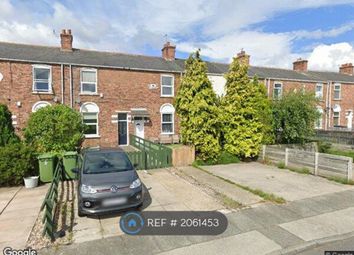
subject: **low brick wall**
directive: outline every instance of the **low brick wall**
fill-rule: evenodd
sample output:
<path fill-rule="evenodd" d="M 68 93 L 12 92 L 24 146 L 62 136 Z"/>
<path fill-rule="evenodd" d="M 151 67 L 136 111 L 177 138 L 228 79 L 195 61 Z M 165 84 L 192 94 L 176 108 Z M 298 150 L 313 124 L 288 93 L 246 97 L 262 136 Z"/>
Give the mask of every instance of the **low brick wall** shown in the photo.
<path fill-rule="evenodd" d="M 176 167 L 183 166 L 187 166 L 192 164 L 195 160 L 195 150 L 194 146 L 187 146 L 183 145 L 178 147 L 172 148 L 172 165 Z"/>

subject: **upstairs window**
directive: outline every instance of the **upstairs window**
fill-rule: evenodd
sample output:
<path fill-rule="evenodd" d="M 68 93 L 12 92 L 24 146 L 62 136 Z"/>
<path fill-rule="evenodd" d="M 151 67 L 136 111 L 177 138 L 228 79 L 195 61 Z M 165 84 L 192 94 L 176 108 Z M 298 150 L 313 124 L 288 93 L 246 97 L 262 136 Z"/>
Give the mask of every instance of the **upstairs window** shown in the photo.
<path fill-rule="evenodd" d="M 51 79 L 51 67 L 47 66 L 33 66 L 33 91 L 36 92 L 50 93 L 52 92 Z"/>
<path fill-rule="evenodd" d="M 323 98 L 323 84 L 321 83 L 317 83 L 316 86 L 316 95 L 315 93 L 316 98 L 321 99 Z"/>
<path fill-rule="evenodd" d="M 281 98 L 282 94 L 282 84 L 280 83 L 276 83 L 274 84 L 273 93 L 273 99 L 275 99 L 276 100 Z"/>
<path fill-rule="evenodd" d="M 170 75 L 162 75 L 161 78 L 161 96 L 166 97 L 173 97 L 174 95 L 174 76 Z"/>
<path fill-rule="evenodd" d="M 334 99 L 338 100 L 341 99 L 341 84 L 337 83 L 335 83 L 334 86 Z"/>
<path fill-rule="evenodd" d="M 96 94 L 97 92 L 97 70 L 93 69 L 82 69 L 81 72 L 81 93 L 84 94 Z"/>

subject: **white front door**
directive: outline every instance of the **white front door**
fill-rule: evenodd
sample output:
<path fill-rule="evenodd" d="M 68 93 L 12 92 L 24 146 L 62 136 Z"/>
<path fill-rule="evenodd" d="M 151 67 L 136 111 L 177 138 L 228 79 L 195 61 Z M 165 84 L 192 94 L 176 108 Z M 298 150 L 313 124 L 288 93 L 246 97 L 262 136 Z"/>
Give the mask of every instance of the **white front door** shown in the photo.
<path fill-rule="evenodd" d="M 135 123 L 135 135 L 141 138 L 144 138 L 144 120 L 138 120 L 134 121 Z"/>

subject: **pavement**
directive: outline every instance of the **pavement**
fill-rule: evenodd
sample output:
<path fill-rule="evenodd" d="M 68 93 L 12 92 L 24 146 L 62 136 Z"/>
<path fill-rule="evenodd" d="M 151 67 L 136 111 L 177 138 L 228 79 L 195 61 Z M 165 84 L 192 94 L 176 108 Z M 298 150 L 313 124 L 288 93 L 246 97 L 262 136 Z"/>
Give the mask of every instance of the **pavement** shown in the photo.
<path fill-rule="evenodd" d="M 343 240 L 335 241 L 309 248 L 297 254 L 300 255 L 315 255 L 322 254 L 327 255 L 325 252 L 328 251 L 342 251 L 343 253 L 341 254 L 346 254 L 350 255 L 350 253 L 344 253 L 345 250 L 346 251 L 352 251 L 351 255 L 352 254 L 354 254 L 354 237 L 350 237 Z M 328 255 L 332 255 L 331 253 Z"/>
<path fill-rule="evenodd" d="M 190 183 L 175 175 L 168 169 L 153 169 L 155 170 L 143 171 L 138 171 L 139 176 L 144 184 L 146 193 L 143 210 L 158 211 L 174 211 L 178 210 L 183 211 L 199 210 L 203 211 L 214 210 L 223 210 L 224 208 L 217 200 Z M 120 218 L 123 213 L 115 213 L 117 214 L 94 217 L 84 217 L 82 218 L 76 217 L 73 230 L 73 237 L 74 243 L 81 243 L 94 240 L 111 237 L 117 237 L 124 234 L 123 233 L 118 226 Z M 77 208 L 75 208 L 77 214 Z"/>
<path fill-rule="evenodd" d="M 297 254 L 309 248 L 313 248 L 329 240 L 348 235 L 354 236 L 354 190 L 346 190 L 294 201 L 281 205 L 277 205 L 270 203 L 261 203 L 257 206 L 225 214 L 229 222 L 228 228 L 223 234 L 216 236 L 134 236 L 122 235 L 60 247 L 60 249 L 48 249 L 40 250 L 38 254 L 63 254 L 67 255 L 102 254 L 161 254 L 184 255 L 191 254 L 195 255 L 222 254 Z M 111 227 L 120 232 L 118 221 Z"/>
<path fill-rule="evenodd" d="M 294 201 L 347 190 L 353 190 L 354 186 L 344 185 L 316 176 L 296 173 L 285 169 L 279 169 L 274 166 L 265 165 L 257 162 L 251 162 L 249 163 L 242 163 L 225 165 L 203 166 L 204 169 L 216 175 L 232 181 L 239 184 L 250 187 L 254 189 L 259 189 L 265 192 L 274 194 L 283 198 L 288 201 Z"/>
<path fill-rule="evenodd" d="M 17 249 L 25 247 L 28 238 L 39 213 L 40 207 L 44 199 L 46 193 L 48 189 L 48 185 L 43 185 L 32 189 L 27 189 L 23 187 L 0 188 L 0 251 L 9 246 Z"/>

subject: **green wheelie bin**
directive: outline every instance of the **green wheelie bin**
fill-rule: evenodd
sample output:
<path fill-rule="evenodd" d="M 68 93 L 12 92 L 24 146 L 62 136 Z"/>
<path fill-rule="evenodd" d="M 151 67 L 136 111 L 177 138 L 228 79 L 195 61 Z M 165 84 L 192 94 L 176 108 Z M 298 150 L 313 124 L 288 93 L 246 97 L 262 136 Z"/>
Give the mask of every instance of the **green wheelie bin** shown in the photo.
<path fill-rule="evenodd" d="M 55 168 L 56 158 L 55 154 L 49 153 L 45 153 L 38 156 L 39 163 L 40 181 L 43 182 L 51 182 L 53 179 L 53 175 Z"/>
<path fill-rule="evenodd" d="M 65 177 L 68 179 L 74 179 L 76 178 L 76 174 L 72 172 L 72 169 L 77 167 L 77 159 L 78 153 L 75 151 L 68 151 L 63 154 L 63 164 L 65 172 Z"/>

